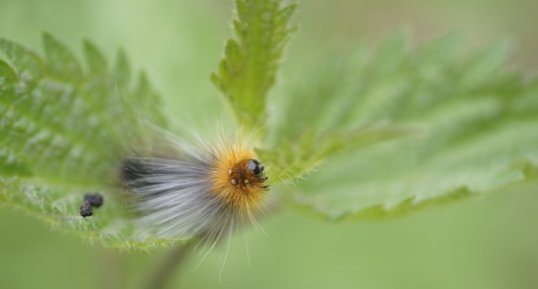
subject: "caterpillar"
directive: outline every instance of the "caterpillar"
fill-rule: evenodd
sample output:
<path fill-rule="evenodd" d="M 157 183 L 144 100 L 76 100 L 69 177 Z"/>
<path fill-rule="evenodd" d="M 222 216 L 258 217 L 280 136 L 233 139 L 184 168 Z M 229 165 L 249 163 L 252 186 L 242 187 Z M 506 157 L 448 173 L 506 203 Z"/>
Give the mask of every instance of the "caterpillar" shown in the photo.
<path fill-rule="evenodd" d="M 258 159 L 253 149 L 239 141 L 232 142 L 221 140 L 218 144 L 193 146 L 174 140 L 171 150 L 163 154 L 165 150 L 137 152 L 125 158 L 121 163 L 119 177 L 121 184 L 133 198 L 132 205 L 139 215 L 138 223 L 145 228 L 150 228 L 157 235 L 169 238 L 182 238 L 199 237 L 203 242 L 212 243 L 250 221 L 257 225 L 255 216 L 263 209 L 264 192 L 268 190 L 267 179 L 264 167 Z"/>

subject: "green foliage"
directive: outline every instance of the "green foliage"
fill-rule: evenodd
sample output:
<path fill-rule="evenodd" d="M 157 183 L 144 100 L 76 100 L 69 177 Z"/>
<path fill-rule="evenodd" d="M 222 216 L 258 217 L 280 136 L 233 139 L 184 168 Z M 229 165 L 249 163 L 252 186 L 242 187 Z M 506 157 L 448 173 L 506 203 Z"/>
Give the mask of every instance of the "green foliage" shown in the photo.
<path fill-rule="evenodd" d="M 394 215 L 414 209 L 488 191 L 506 184 L 532 178 L 530 173 L 538 164 L 538 80 L 524 81 L 520 75 L 504 68 L 504 48 L 500 46 L 466 55 L 457 51 L 459 40 L 448 38 L 426 47 L 410 52 L 403 37 L 397 37 L 388 41 L 375 52 L 362 46 L 354 55 L 329 58 L 316 69 L 301 67 L 300 79 L 288 82 L 294 86 L 286 90 L 293 99 L 281 95 L 273 101 L 284 108 L 272 125 L 272 145 L 265 153 L 278 177 L 299 176 L 325 157 L 330 157 L 318 170 L 308 175 L 295 187 L 288 189 L 295 193 L 289 197 L 301 206 L 309 207 L 332 219 L 352 216 L 375 217 Z M 354 138 L 363 139 L 362 131 L 382 138 L 383 142 L 356 142 Z M 339 147 L 320 157 L 326 147 Z M 283 170 L 287 175 L 277 175 Z"/>
<path fill-rule="evenodd" d="M 289 25 L 289 21 L 296 7 L 295 3 L 284 7 L 281 0 L 238 0 L 236 3 L 237 15 L 233 22 L 233 26 L 237 39 L 231 39 L 226 43 L 225 54 L 216 72 L 211 75 L 211 81 L 224 93 L 241 125 L 251 128 L 263 125 L 265 114 L 266 97 L 275 80 L 275 76 L 277 71 L 284 47 L 287 43 L 293 30 Z"/>
<path fill-rule="evenodd" d="M 105 194 L 114 191 L 118 164 L 127 149 L 126 145 L 144 135 L 145 122 L 164 126 L 164 117 L 160 111 L 159 99 L 142 73 L 138 81 L 130 80 L 130 69 L 123 53 L 119 54 L 117 64 L 109 68 L 104 57 L 90 42 L 85 42 L 85 56 L 88 62 L 86 71 L 73 54 L 63 45 L 46 33 L 43 39 L 46 54 L 44 58 L 20 45 L 6 40 L 0 40 L 0 51 L 4 52 L 7 62 L 0 60 L 0 112 L 1 117 L 0 142 L 0 198 L 5 202 L 27 211 L 63 228 L 72 228 L 85 231 L 88 236 L 99 235 L 98 239 L 116 241 L 122 236 L 122 242 L 126 242 L 128 226 L 120 227 L 122 210 L 112 197 L 106 199 L 109 203 L 99 217 L 91 220 L 83 220 L 77 213 L 84 192 L 94 190 L 104 190 Z"/>
<path fill-rule="evenodd" d="M 402 37 L 393 38 L 376 50 L 360 46 L 353 55 L 330 56 L 315 64 L 298 64 L 287 73 L 287 85 L 279 87 L 278 93 L 268 94 L 274 83 L 282 52 L 293 30 L 289 23 L 296 4 L 284 5 L 280 0 L 236 0 L 237 15 L 233 25 L 237 37 L 227 42 L 224 57 L 211 79 L 222 92 L 241 126 L 264 131 L 258 156 L 267 167 L 272 184 L 293 181 L 297 186 L 279 186 L 296 206 L 306 207 L 331 219 L 347 217 L 375 218 L 400 215 L 409 211 L 467 197 L 477 192 L 487 192 L 504 185 L 538 176 L 536 147 L 538 143 L 538 80 L 523 81 L 521 76 L 504 68 L 504 49 L 498 47 L 471 54 L 460 53 L 455 39 L 446 39 L 412 52 Z M 37 216 L 57 227 L 74 230 L 89 238 L 122 248 L 145 248 L 166 244 L 172 241 L 141 234 L 124 205 L 117 201 L 116 169 L 131 143 L 148 139 L 147 126 L 164 126 L 166 121 L 161 111 L 160 99 L 143 73 L 135 80 L 124 52 L 119 52 L 112 66 L 92 43 L 84 42 L 85 66 L 63 45 L 49 35 L 44 35 L 45 58 L 8 40 L 0 40 L 0 49 L 5 55 L 0 64 L 0 200 Z M 95 218 L 83 219 L 77 214 L 82 195 L 86 191 L 101 191 L 107 194 L 107 203 Z"/>

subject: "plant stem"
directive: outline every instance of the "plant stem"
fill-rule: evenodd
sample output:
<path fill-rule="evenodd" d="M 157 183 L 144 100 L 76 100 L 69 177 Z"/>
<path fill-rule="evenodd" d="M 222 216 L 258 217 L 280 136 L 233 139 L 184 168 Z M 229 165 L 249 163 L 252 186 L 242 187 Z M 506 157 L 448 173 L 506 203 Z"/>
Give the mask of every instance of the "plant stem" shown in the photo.
<path fill-rule="evenodd" d="M 189 252 L 190 253 L 193 246 L 194 241 L 187 241 L 189 242 L 174 247 L 156 267 L 155 269 L 149 277 L 148 281 L 143 288 L 146 289 L 164 289 L 168 284 L 171 280 L 178 268 L 186 258 Z"/>

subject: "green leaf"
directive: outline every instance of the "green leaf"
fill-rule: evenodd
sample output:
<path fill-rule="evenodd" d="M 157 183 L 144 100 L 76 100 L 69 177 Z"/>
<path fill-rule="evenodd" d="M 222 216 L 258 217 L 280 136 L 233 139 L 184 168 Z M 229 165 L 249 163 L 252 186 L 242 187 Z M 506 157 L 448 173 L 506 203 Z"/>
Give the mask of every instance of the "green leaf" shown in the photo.
<path fill-rule="evenodd" d="M 43 60 L 34 52 L 16 43 L 11 42 L 7 40 L 0 38 L 0 44 L 1 50 L 6 56 L 18 69 L 19 75 L 23 75 L 25 79 L 39 78 L 43 74 L 44 66 Z"/>
<path fill-rule="evenodd" d="M 87 65 L 90 73 L 95 74 L 99 74 L 106 73 L 107 69 L 107 62 L 104 56 L 95 45 L 88 41 L 84 41 L 84 53 L 86 60 Z"/>
<path fill-rule="evenodd" d="M 46 32 L 43 36 L 43 42 L 47 58 L 47 64 L 48 72 L 52 75 L 56 76 L 60 78 L 68 80 L 79 81 L 82 76 L 82 69 L 80 65 L 75 57 L 65 46 L 48 34 Z"/>
<path fill-rule="evenodd" d="M 470 54 L 459 53 L 455 38 L 444 39 L 426 47 L 411 51 L 401 36 L 389 40 L 376 51 L 361 46 L 352 56 L 326 57 L 326 64 L 315 63 L 318 69 L 309 69 L 301 65 L 301 79 L 290 81 L 294 86 L 288 89 L 287 95 L 295 95 L 294 99 L 275 96 L 273 100 L 279 114 L 270 117 L 270 137 L 267 142 L 267 148 L 261 151 L 262 160 L 269 164 L 273 177 L 280 181 L 303 175 L 297 187 L 288 188 L 292 202 L 302 207 L 307 207 L 329 218 L 358 217 L 379 218 L 486 192 L 505 185 L 536 177 L 538 157 L 538 80 L 525 81 L 520 74 L 510 71 L 503 66 L 506 47 L 500 46 Z M 352 141 L 354 137 L 365 140 L 361 131 L 377 137 L 365 142 Z M 334 150 L 324 153 L 324 148 L 334 146 Z M 304 177 L 304 172 L 314 168 L 318 168 Z"/>
<path fill-rule="evenodd" d="M 257 127 L 262 125 L 265 117 L 265 104 L 267 95 L 275 80 L 275 75 L 277 71 L 284 47 L 290 38 L 293 28 L 289 26 L 289 21 L 296 7 L 296 4 L 283 5 L 281 0 L 236 0 L 236 6 L 237 12 L 236 19 L 232 22 L 237 38 L 228 40 L 225 49 L 225 54 L 216 72 L 212 74 L 211 80 L 223 93 L 230 104 L 240 124 L 249 128 Z"/>
<path fill-rule="evenodd" d="M 129 65 L 125 54 L 120 54 L 115 68 L 107 69 L 106 60 L 95 46 L 86 41 L 84 53 L 89 67 L 85 71 L 75 56 L 62 44 L 46 33 L 43 38 L 46 60 L 20 45 L 6 40 L 0 40 L 0 49 L 7 58 L 0 62 L 0 200 L 45 220 L 56 227 L 81 233 L 93 240 L 100 240 L 110 245 L 125 248 L 135 247 L 142 248 L 168 242 L 150 237 L 140 239 L 120 199 L 117 195 L 116 175 L 120 160 L 127 154 L 132 143 L 145 136 L 148 123 L 163 127 L 165 118 L 161 111 L 159 97 L 143 74 L 136 82 L 131 81 Z M 84 192 L 99 191 L 106 195 L 107 204 L 94 218 L 84 219 L 79 216 L 79 208 Z"/>
<path fill-rule="evenodd" d="M 375 218 L 395 215 L 464 198 L 508 184 L 538 177 L 538 80 L 524 81 L 520 75 L 504 68 L 504 48 L 497 47 L 472 54 L 460 53 L 455 39 L 445 39 L 418 50 L 409 49 L 404 37 L 391 38 L 376 51 L 360 46 L 355 54 L 330 56 L 311 66 L 301 63 L 288 73 L 288 81 L 277 93 L 269 95 L 284 47 L 293 30 L 288 23 L 295 7 L 276 0 L 237 0 L 236 38 L 227 42 L 225 56 L 212 80 L 222 91 L 243 126 L 263 129 L 263 138 L 258 152 L 273 183 L 295 181 L 299 184 L 287 195 L 296 205 L 309 208 L 331 219 L 350 217 Z M 166 120 L 161 111 L 160 99 L 144 73 L 134 74 L 124 51 L 119 51 L 115 61 L 109 62 L 95 46 L 88 42 L 84 44 L 85 66 L 62 44 L 49 35 L 44 35 L 45 57 L 7 40 L 0 40 L 0 49 L 5 57 L 0 62 L 0 201 L 37 216 L 56 227 L 73 231 L 120 248 L 147 248 L 173 242 L 140 231 L 116 190 L 119 162 L 131 151 L 133 143 L 150 140 L 147 126 L 164 127 Z M 96 190 L 105 194 L 107 203 L 94 218 L 84 219 L 79 216 L 79 207 L 83 193 Z"/>

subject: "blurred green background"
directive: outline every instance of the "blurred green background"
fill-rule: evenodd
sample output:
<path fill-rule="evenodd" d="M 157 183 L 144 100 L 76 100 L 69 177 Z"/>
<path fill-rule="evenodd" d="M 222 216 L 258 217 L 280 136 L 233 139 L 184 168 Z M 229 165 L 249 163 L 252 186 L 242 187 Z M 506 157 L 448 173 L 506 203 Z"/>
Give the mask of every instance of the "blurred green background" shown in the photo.
<path fill-rule="evenodd" d="M 194 270 L 200 258 L 192 255 L 170 288 L 505 288 L 538 288 L 538 183 L 528 183 L 505 188 L 487 197 L 415 213 L 399 219 L 366 222 L 330 224 L 284 206 L 262 223 L 269 236 L 251 229 L 233 238 L 229 255 L 220 281 L 219 276 L 226 246 L 218 247 Z M 224 114 L 217 91 L 207 80 L 221 56 L 224 42 L 231 34 L 230 24 L 232 1 L 216 0 L 129 0 L 97 0 L 87 1 L 65 0 L 0 0 L 0 35 L 39 50 L 42 31 L 48 31 L 66 43 L 80 56 L 81 39 L 91 39 L 111 57 L 119 46 L 125 48 L 135 66 L 146 69 L 154 84 L 165 98 L 167 110 L 178 126 L 194 124 L 200 129 L 212 129 Z M 536 37 L 538 2 L 529 0 L 501 1 L 474 0 L 466 1 L 433 0 L 385 1 L 304 0 L 295 19 L 301 28 L 286 54 L 286 66 L 293 66 L 297 59 L 323 50 L 336 51 L 353 47 L 360 41 L 375 43 L 396 31 L 409 30 L 413 36 L 413 44 L 419 44 L 455 31 L 464 34 L 470 48 L 509 39 L 516 44 L 512 63 L 531 75 L 538 71 L 538 41 Z M 121 280 L 134 289 L 166 250 L 122 256 L 76 237 L 52 231 L 42 223 L 6 207 L 0 207 L 0 288 L 95 288 L 116 287 L 110 279 Z M 248 261 L 245 242 L 249 244 L 252 267 Z"/>

